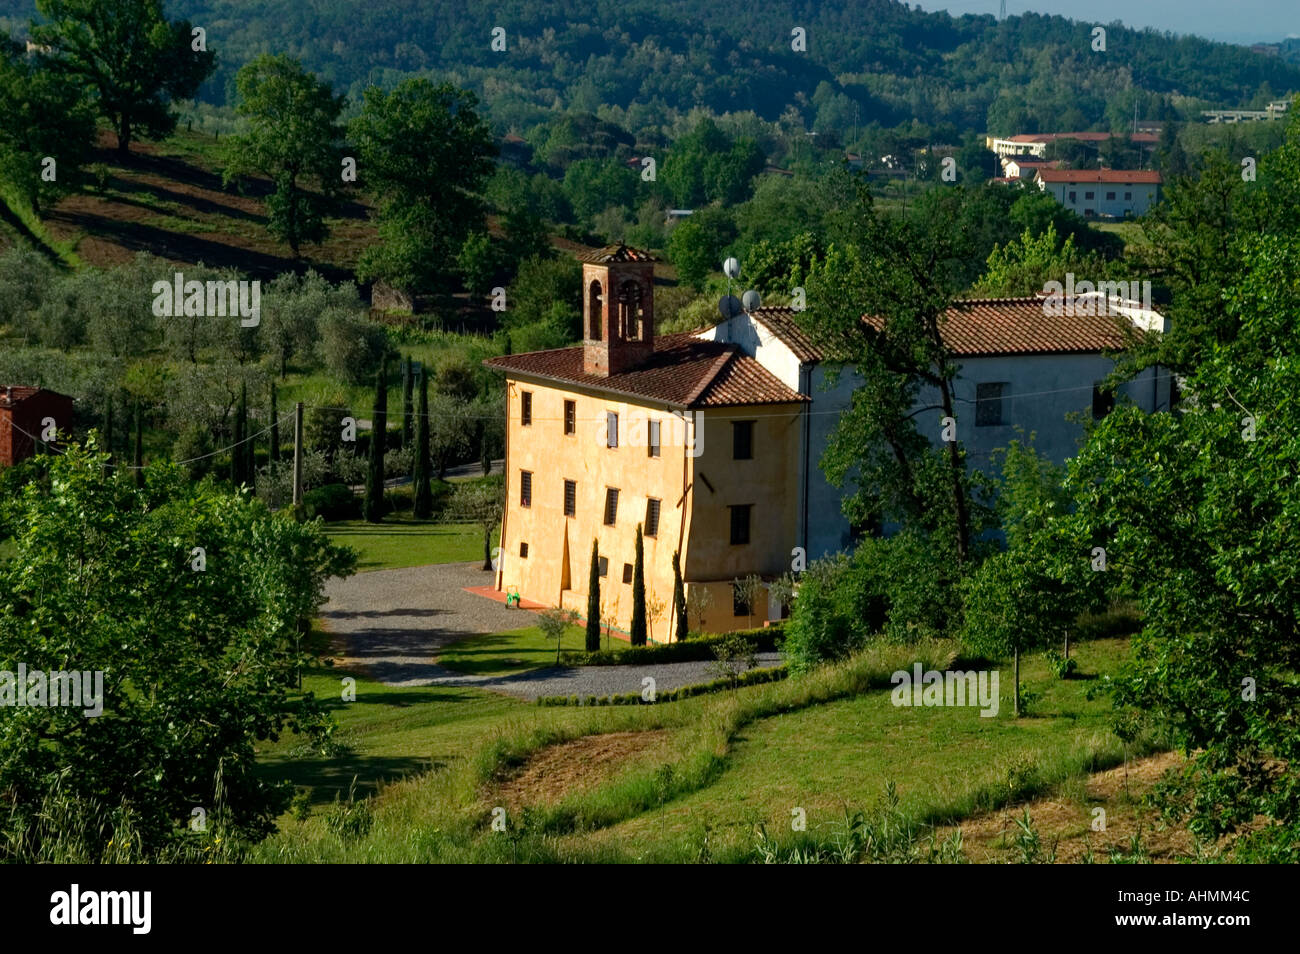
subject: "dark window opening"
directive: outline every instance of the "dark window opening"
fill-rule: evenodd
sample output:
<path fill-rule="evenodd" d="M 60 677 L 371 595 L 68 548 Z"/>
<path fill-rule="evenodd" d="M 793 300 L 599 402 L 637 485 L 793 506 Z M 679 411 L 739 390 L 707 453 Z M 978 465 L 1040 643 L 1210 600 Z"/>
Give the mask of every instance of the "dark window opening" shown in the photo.
<path fill-rule="evenodd" d="M 733 428 L 733 458 L 739 460 L 747 460 L 753 458 L 753 421 L 736 421 L 731 423 Z"/>
<path fill-rule="evenodd" d="M 521 424 L 524 426 L 530 426 L 532 422 L 532 392 L 524 391 L 521 396 Z"/>
<path fill-rule="evenodd" d="M 567 399 L 564 403 L 564 435 L 571 435 L 576 433 L 576 402 Z"/>
<path fill-rule="evenodd" d="M 1113 410 L 1115 402 L 1115 395 L 1113 390 L 1103 388 L 1101 385 L 1094 385 L 1092 391 L 1092 415 L 1094 420 L 1099 420 L 1105 417 Z"/>
<path fill-rule="evenodd" d="M 741 584 L 733 583 L 733 616 L 738 617 L 747 617 L 751 615 L 751 607 Z"/>
<path fill-rule="evenodd" d="M 750 526 L 752 505 L 730 505 L 730 541 L 732 545 L 745 545 L 750 543 Z"/>
<path fill-rule="evenodd" d="M 608 574 L 608 558 L 604 557 L 598 557 L 598 575 L 605 578 Z"/>
<path fill-rule="evenodd" d="M 633 575 L 633 568 L 632 564 L 626 563 L 623 566 L 622 582 L 629 585 L 632 581 Z"/>
<path fill-rule="evenodd" d="M 1003 401 L 1006 383 L 985 383 L 976 385 L 976 426 L 995 426 L 1003 424 Z"/>
<path fill-rule="evenodd" d="M 576 482 L 571 480 L 564 480 L 564 513 L 567 517 L 576 515 Z"/>
<path fill-rule="evenodd" d="M 661 501 L 657 499 L 651 498 L 647 502 L 647 509 L 644 532 L 645 536 L 656 537 L 658 529 L 661 506 Z"/>
<path fill-rule="evenodd" d="M 527 471 L 521 471 L 520 500 L 521 507 L 530 507 L 532 496 L 532 473 Z"/>
<path fill-rule="evenodd" d="M 519 552 L 520 558 L 527 558 L 529 551 L 529 545 L 525 542 L 521 542 Z"/>
<path fill-rule="evenodd" d="M 607 488 L 604 515 L 604 524 L 612 527 L 616 521 L 619 494 L 619 490 L 614 488 Z"/>

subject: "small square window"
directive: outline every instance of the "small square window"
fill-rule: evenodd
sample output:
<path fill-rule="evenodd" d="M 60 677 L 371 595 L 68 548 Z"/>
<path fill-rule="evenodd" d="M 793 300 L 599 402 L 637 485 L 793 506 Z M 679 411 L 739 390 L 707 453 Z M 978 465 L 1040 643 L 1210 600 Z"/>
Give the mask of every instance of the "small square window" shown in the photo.
<path fill-rule="evenodd" d="M 647 509 L 644 532 L 644 535 L 650 537 L 657 537 L 661 506 L 661 501 L 654 498 L 649 498 L 647 502 Z"/>
<path fill-rule="evenodd" d="M 598 558 L 598 575 L 601 577 L 607 577 L 608 573 L 608 558 L 602 556 Z"/>
<path fill-rule="evenodd" d="M 1107 200 L 1112 200 L 1112 201 L 1116 199 L 1116 192 L 1107 192 L 1106 195 Z"/>
<path fill-rule="evenodd" d="M 521 542 L 520 545 L 519 554 L 520 558 L 527 558 L 529 553 L 529 546 L 527 542 Z"/>
<path fill-rule="evenodd" d="M 532 422 L 532 392 L 527 391 L 523 391 L 521 395 L 521 426 L 530 426 Z"/>
<path fill-rule="evenodd" d="M 1069 194 L 1069 202 L 1073 203 L 1077 201 L 1077 192 L 1071 191 Z"/>
<path fill-rule="evenodd" d="M 564 435 L 572 435 L 576 433 L 576 401 L 566 400 L 564 403 Z"/>
<path fill-rule="evenodd" d="M 619 490 L 614 488 L 607 488 L 604 515 L 604 525 L 613 526 L 616 522 L 619 494 Z"/>
<path fill-rule="evenodd" d="M 532 491 L 532 473 L 527 471 L 521 471 L 520 498 L 520 505 L 523 507 L 531 507 Z"/>
<path fill-rule="evenodd" d="M 648 422 L 648 456 L 652 458 L 657 458 L 661 456 L 661 422 L 656 420 L 652 420 Z"/>
<path fill-rule="evenodd" d="M 576 482 L 571 480 L 564 480 L 564 515 L 568 516 L 572 516 L 576 515 Z"/>
<path fill-rule="evenodd" d="M 1090 200 L 1094 199 L 1095 195 L 1094 191 L 1086 191 L 1085 194 L 1085 199 Z"/>
<path fill-rule="evenodd" d="M 628 584 L 632 583 L 633 575 L 633 565 L 626 562 L 623 566 L 622 583 Z"/>
<path fill-rule="evenodd" d="M 1132 192 L 1125 192 L 1125 200 L 1131 200 L 1132 198 Z"/>
<path fill-rule="evenodd" d="M 733 431 L 733 458 L 737 460 L 747 460 L 753 458 L 753 421 L 733 421 L 732 425 Z"/>
<path fill-rule="evenodd" d="M 750 541 L 750 524 L 752 505 L 730 505 L 730 541 L 732 545 L 747 545 Z"/>
<path fill-rule="evenodd" d="M 614 412 L 607 412 L 607 447 L 612 448 L 617 448 L 619 444 L 618 430 L 619 422 L 618 414 Z"/>
<path fill-rule="evenodd" d="M 985 383 L 976 385 L 976 426 L 996 426 L 1003 424 L 1003 400 L 1006 383 Z"/>

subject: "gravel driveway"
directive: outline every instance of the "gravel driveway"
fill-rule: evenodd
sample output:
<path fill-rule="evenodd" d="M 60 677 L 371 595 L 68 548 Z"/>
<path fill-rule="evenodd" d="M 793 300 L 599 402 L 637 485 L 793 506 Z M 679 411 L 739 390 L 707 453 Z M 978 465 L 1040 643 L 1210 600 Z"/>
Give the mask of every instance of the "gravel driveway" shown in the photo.
<path fill-rule="evenodd" d="M 713 680 L 707 661 L 627 666 L 553 667 L 504 676 L 458 674 L 432 661 L 441 647 L 466 636 L 507 631 L 534 624 L 533 612 L 510 608 L 482 596 L 466 592 L 463 587 L 490 584 L 493 576 L 477 563 L 445 564 L 361 573 L 346 579 L 331 578 L 325 587 L 328 601 L 320 614 L 326 630 L 338 638 L 346 662 L 361 665 L 378 681 L 398 687 L 441 685 L 490 689 L 530 700 L 549 695 L 606 695 L 642 691 L 642 678 L 651 676 L 660 691 Z M 780 663 L 780 654 L 764 653 L 758 655 L 759 668 Z"/>

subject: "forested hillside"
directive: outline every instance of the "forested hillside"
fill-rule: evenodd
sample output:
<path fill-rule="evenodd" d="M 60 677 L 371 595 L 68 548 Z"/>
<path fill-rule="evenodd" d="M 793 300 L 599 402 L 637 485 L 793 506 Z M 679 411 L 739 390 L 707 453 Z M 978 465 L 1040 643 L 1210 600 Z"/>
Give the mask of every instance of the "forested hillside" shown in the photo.
<path fill-rule="evenodd" d="M 167 13 L 204 27 L 221 63 L 199 95 L 213 105 L 230 102 L 234 74 L 248 59 L 268 49 L 287 52 L 354 100 L 368 84 L 391 85 L 401 76 L 428 70 L 477 92 L 498 132 L 526 129 L 555 109 L 607 110 L 608 117 L 633 130 L 667 125 L 697 106 L 719 113 L 752 110 L 767 121 L 782 118 L 843 139 L 857 125 L 894 126 L 909 120 L 966 131 L 1017 132 L 1131 123 L 1135 104 L 1144 118 L 1167 119 L 1210 105 L 1247 106 L 1300 88 L 1300 65 L 1240 47 L 1109 25 L 1105 53 L 1091 49 L 1091 24 L 1032 14 L 1007 19 L 922 12 L 890 0 L 850 0 L 841 4 L 710 5 L 696 0 L 637 0 L 601 7 L 569 0 L 514 0 L 437 5 L 414 0 L 357 3 L 327 0 L 171 0 Z M 35 9 L 34 0 L 0 0 L 0 24 L 21 32 Z M 807 53 L 793 51 L 790 32 L 797 26 L 807 30 Z M 490 33 L 495 26 L 506 30 L 506 51 L 493 52 Z"/>

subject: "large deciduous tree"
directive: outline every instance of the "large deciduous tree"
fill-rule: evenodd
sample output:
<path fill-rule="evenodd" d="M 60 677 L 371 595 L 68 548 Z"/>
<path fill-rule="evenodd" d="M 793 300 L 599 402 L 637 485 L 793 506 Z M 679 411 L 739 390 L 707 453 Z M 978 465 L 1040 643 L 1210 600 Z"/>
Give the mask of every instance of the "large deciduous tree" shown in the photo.
<path fill-rule="evenodd" d="M 334 95 L 330 86 L 304 70 L 300 62 L 288 56 L 263 54 L 242 67 L 236 76 L 237 112 L 249 121 L 248 132 L 230 139 L 227 149 L 227 164 L 223 174 L 225 182 L 250 174 L 264 175 L 275 183 L 275 193 L 267 200 L 268 228 L 273 236 L 288 244 L 296 258 L 304 242 L 319 243 L 329 234 L 324 217 L 341 185 L 340 144 L 344 131 L 338 120 L 347 98 Z"/>
<path fill-rule="evenodd" d="M 486 207 L 481 193 L 492 172 L 495 149 L 490 130 L 476 112 L 477 98 L 469 91 L 419 78 L 404 81 L 388 93 L 374 86 L 365 91 L 361 113 L 350 125 L 350 135 L 359 153 L 359 179 L 379 203 L 379 243 L 365 250 L 357 271 L 362 280 L 382 280 L 394 286 L 419 292 L 447 289 L 456 274 L 456 259 L 469 232 L 482 224 Z"/>
<path fill-rule="evenodd" d="M 215 54 L 200 47 L 188 21 L 168 21 L 164 16 L 162 0 L 37 0 L 36 9 L 46 22 L 31 24 L 32 38 L 41 50 L 41 60 L 56 72 L 75 78 L 90 90 L 97 109 L 115 130 L 119 154 L 125 157 L 134 138 L 159 139 L 172 133 L 177 119 L 171 107 L 174 100 L 192 98 L 215 67 Z"/>

